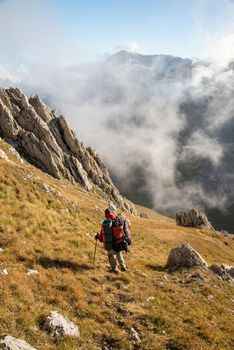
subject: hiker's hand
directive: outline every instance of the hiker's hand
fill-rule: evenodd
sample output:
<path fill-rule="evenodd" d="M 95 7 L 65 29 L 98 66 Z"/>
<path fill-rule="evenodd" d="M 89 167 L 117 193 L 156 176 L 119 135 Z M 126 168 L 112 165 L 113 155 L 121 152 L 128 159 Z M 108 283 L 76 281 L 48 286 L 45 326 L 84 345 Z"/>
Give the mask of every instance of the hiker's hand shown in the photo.
<path fill-rule="evenodd" d="M 95 240 L 99 239 L 99 234 L 98 232 L 95 236 Z"/>

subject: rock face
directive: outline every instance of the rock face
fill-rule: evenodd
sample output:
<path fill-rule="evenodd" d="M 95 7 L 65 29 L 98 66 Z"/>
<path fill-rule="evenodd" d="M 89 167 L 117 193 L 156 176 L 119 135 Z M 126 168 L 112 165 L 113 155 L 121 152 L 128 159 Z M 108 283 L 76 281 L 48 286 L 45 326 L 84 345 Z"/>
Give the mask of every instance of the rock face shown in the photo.
<path fill-rule="evenodd" d="M 32 163 L 56 178 L 64 177 L 74 183 L 78 181 L 86 190 L 90 190 L 95 186 L 100 190 L 104 198 L 112 201 L 119 208 L 134 214 L 137 214 L 135 207 L 131 202 L 121 196 L 111 179 L 106 168 L 98 154 L 90 147 L 85 147 L 83 143 L 78 140 L 75 134 L 69 127 L 63 116 L 56 117 L 53 112 L 48 108 L 38 96 L 28 98 L 17 88 L 4 89 L 0 87 L 0 135 L 8 142 L 16 148 L 20 155 Z"/>
<path fill-rule="evenodd" d="M 205 269 L 208 267 L 208 266 L 205 260 L 187 243 L 183 243 L 182 245 L 172 249 L 170 253 L 167 261 L 167 265 L 166 265 L 169 270 L 169 271 L 173 271 L 184 268 L 199 267 Z"/>
<path fill-rule="evenodd" d="M 181 212 L 176 214 L 176 224 L 181 226 L 192 227 L 196 227 L 200 228 L 202 227 L 206 227 L 210 229 L 214 229 L 213 228 L 206 215 L 201 211 L 193 209 L 190 210 L 186 212 Z"/>
<path fill-rule="evenodd" d="M 0 349 L 11 350 L 35 350 L 37 349 L 31 346 L 23 340 L 19 339 L 16 338 L 8 335 L 4 339 L 0 341 Z"/>
<path fill-rule="evenodd" d="M 44 324 L 44 328 L 49 331 L 54 333 L 55 335 L 60 336 L 67 336 L 78 337 L 80 336 L 80 332 L 78 327 L 72 322 L 55 311 L 52 311 L 50 315 L 46 319 L 46 320 Z"/>
<path fill-rule="evenodd" d="M 218 265 L 214 264 L 210 266 L 210 270 L 215 274 L 221 278 L 222 280 L 227 281 L 233 283 L 234 283 L 234 267 L 224 264 Z"/>

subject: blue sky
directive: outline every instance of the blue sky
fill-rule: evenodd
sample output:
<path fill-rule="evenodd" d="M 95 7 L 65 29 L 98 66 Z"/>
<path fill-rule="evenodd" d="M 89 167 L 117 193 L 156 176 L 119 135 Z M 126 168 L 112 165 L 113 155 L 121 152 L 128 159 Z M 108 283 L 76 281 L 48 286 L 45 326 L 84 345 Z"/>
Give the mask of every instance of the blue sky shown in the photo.
<path fill-rule="evenodd" d="M 84 0 L 0 0 L 0 35 L 1 49 L 0 58 L 4 55 L 16 59 L 25 59 L 48 63 L 56 60 L 66 64 L 77 62 L 94 60 L 105 53 L 112 53 L 121 48 L 126 48 L 145 53 L 158 54 L 162 53 L 185 57 L 205 57 L 217 52 L 232 55 L 231 47 L 234 47 L 234 0 Z"/>
<path fill-rule="evenodd" d="M 189 1 L 177 1 L 173 0 L 161 1 L 143 0 L 128 1 L 124 0 L 112 1 L 103 0 L 95 1 L 64 1 L 60 0 L 57 5 L 57 10 L 61 20 L 64 24 L 66 28 L 77 40 L 77 44 L 88 52 L 93 49 L 96 53 L 112 51 L 116 47 L 133 42 L 137 42 L 144 50 L 157 53 L 170 53 L 187 55 L 194 48 L 189 47 L 194 34 L 194 29 L 195 25 L 192 12 L 192 7 Z"/>
<path fill-rule="evenodd" d="M 83 1 L 67 0 L 53 0 L 53 4 L 60 21 L 64 25 L 64 29 L 68 32 L 87 56 L 113 51 L 116 47 L 120 47 L 128 44 L 134 42 L 138 43 L 146 52 L 155 53 L 162 53 L 183 56 L 190 56 L 202 57 L 208 54 L 209 48 L 209 41 L 223 35 L 230 35 L 233 31 L 234 12 L 233 1 L 221 0 L 129 0 L 87 0 Z"/>

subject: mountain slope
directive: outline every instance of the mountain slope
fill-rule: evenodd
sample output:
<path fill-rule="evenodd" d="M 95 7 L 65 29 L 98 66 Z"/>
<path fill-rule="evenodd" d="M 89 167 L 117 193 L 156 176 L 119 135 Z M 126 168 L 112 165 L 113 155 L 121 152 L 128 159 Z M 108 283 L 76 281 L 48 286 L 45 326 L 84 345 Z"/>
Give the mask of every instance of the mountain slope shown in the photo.
<path fill-rule="evenodd" d="M 95 265 L 92 264 L 94 245 L 94 233 L 98 230 L 107 202 L 98 195 L 64 179 L 55 179 L 26 162 L 22 163 L 10 149 L 8 144 L 0 139 L 0 147 L 6 154 L 11 162 L 0 158 L 0 246 L 5 250 L 1 252 L 0 269 L 8 269 L 9 275 L 0 275 L 1 285 L 0 291 L 1 335 L 9 334 L 24 339 L 39 350 L 70 349 L 142 349 L 161 350 L 208 349 L 231 350 L 233 346 L 233 286 L 220 280 L 209 272 L 200 272 L 202 279 L 191 279 L 192 271 L 169 274 L 164 267 L 170 249 L 181 242 L 188 241 L 210 264 L 216 262 L 234 265 L 234 241 L 208 230 L 177 227 L 173 220 L 162 216 L 146 208 L 137 207 L 138 211 L 146 211 L 150 217 L 149 221 L 127 214 L 132 223 L 133 241 L 131 252 L 125 256 L 129 271 L 116 276 L 106 272 L 107 258 L 99 245 Z M 59 339 L 45 332 L 41 326 L 43 319 L 52 310 L 56 310 L 79 325 L 81 334 L 79 339 Z M 140 334 L 141 342 L 136 342 L 131 329 L 132 327 Z M 30 276 L 26 274 L 29 268 L 37 269 L 40 274 Z"/>
<path fill-rule="evenodd" d="M 39 93 L 47 103 L 65 114 L 69 119 L 71 125 L 86 143 L 92 145 L 102 157 L 111 174 L 111 178 L 123 195 L 137 203 L 142 203 L 161 212 L 172 215 L 177 211 L 195 207 L 206 211 L 215 228 L 233 231 L 234 224 L 233 205 L 234 201 L 233 184 L 234 162 L 233 125 L 234 114 L 233 61 L 220 64 L 211 59 L 184 59 L 167 55 L 142 55 L 125 51 L 121 51 L 116 54 L 89 64 L 77 65 L 62 69 L 45 71 L 45 67 L 35 67 L 37 76 L 46 76 L 46 85 L 44 79 L 34 79 L 35 69 L 29 67 L 28 73 L 18 75 L 18 85 L 29 94 Z M 7 81 L 0 77 L 2 84 L 11 84 Z"/>
<path fill-rule="evenodd" d="M 105 166 L 100 158 L 91 147 L 86 148 L 83 143 L 78 140 L 75 134 L 69 127 L 65 119 L 62 115 L 56 117 L 54 112 L 46 106 L 38 96 L 33 96 L 28 99 L 18 88 L 14 88 L 6 89 L 0 88 L 0 136 L 4 137 L 11 144 L 28 160 L 51 175 L 57 178 L 63 177 L 73 182 L 78 182 L 86 189 L 90 191 L 95 186 L 103 196 L 112 200 L 120 208 L 136 214 L 135 208 L 132 203 L 122 197 L 112 181 Z"/>

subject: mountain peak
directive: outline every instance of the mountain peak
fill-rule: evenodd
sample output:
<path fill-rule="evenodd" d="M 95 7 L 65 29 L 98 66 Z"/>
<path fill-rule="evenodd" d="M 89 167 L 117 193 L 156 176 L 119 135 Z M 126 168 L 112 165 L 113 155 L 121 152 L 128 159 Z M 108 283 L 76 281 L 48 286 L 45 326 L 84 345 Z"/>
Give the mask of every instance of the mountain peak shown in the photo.
<path fill-rule="evenodd" d="M 117 64 L 139 64 L 145 66 L 151 66 L 156 64 L 160 61 L 161 62 L 162 61 L 166 63 L 164 64 L 170 65 L 185 64 L 191 64 L 192 60 L 188 58 L 183 58 L 171 55 L 159 54 L 144 54 L 130 51 L 126 50 L 121 50 L 109 57 L 108 61 Z"/>

